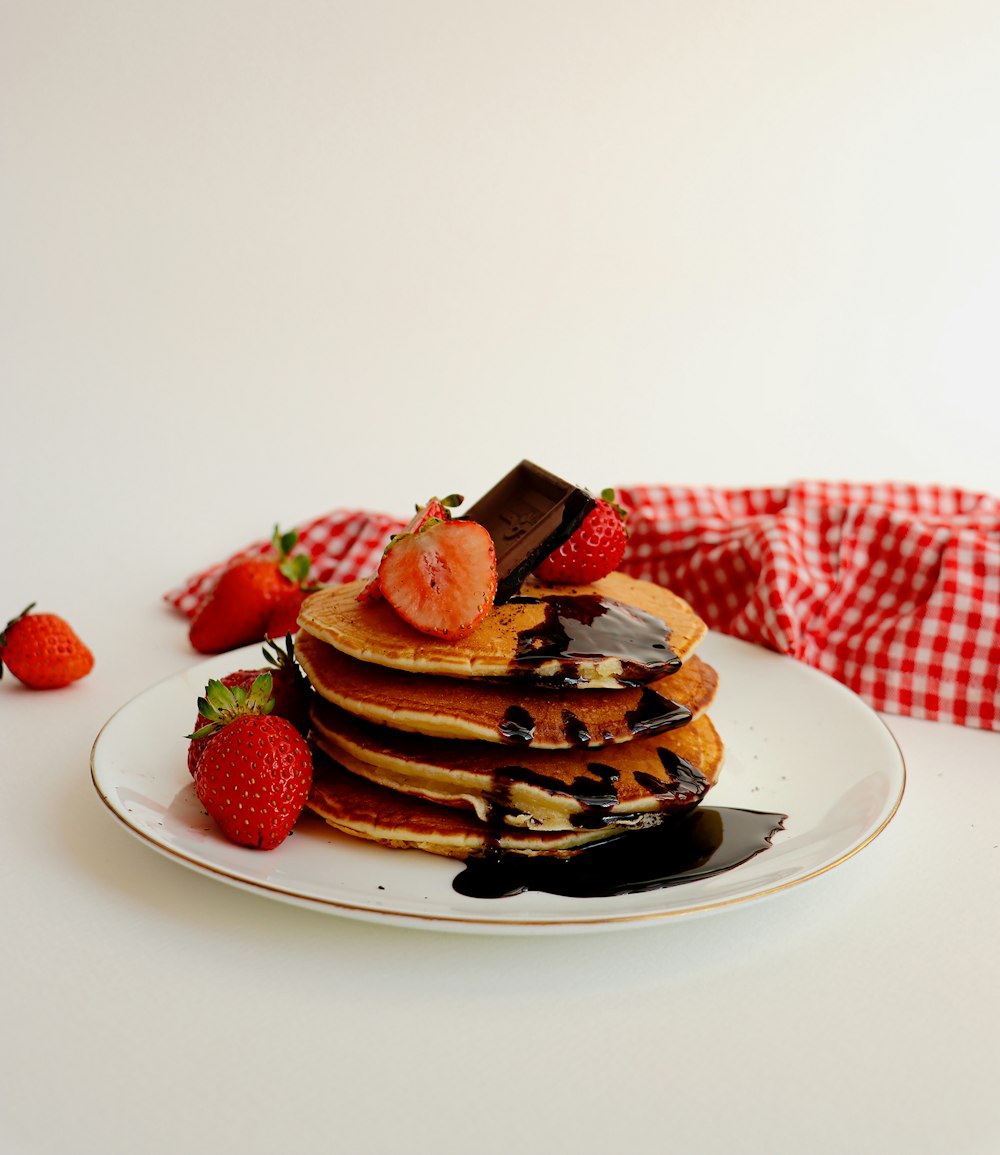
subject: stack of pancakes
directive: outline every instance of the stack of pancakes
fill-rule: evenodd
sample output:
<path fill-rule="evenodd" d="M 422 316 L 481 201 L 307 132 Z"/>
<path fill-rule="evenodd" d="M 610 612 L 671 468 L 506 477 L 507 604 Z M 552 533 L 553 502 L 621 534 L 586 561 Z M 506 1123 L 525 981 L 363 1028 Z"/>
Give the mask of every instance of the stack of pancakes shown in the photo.
<path fill-rule="evenodd" d="M 358 599 L 363 581 L 322 590 L 308 597 L 300 613 L 296 656 L 316 692 L 312 715 L 316 770 L 309 808 L 342 832 L 392 846 L 413 847 L 462 859 L 489 851 L 567 855 L 594 841 L 655 824 L 696 806 L 718 777 L 724 748 L 706 712 L 718 685 L 715 670 L 693 654 L 707 627 L 686 603 L 662 587 L 614 573 L 591 586 L 557 587 L 526 583 L 519 596 L 493 610 L 472 634 L 461 640 L 438 639 L 413 629 L 382 599 Z"/>

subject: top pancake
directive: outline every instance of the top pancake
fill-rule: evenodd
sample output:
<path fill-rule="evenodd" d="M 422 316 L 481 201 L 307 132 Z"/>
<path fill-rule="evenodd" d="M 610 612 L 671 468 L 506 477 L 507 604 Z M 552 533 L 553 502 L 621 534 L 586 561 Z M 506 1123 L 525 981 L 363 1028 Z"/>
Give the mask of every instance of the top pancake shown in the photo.
<path fill-rule="evenodd" d="M 297 623 L 308 633 L 359 660 L 406 671 L 463 678 L 503 678 L 524 680 L 544 685 L 582 689 L 602 689 L 644 683 L 675 670 L 700 642 L 707 627 L 687 603 L 665 588 L 616 572 L 592 585 L 548 586 L 529 581 L 518 598 L 492 609 L 480 626 L 464 639 L 440 639 L 420 632 L 407 624 L 384 599 L 358 601 L 363 580 L 324 589 L 307 597 Z"/>
<path fill-rule="evenodd" d="M 316 691 L 326 699 L 356 715 L 397 729 L 442 737 L 478 740 L 537 748 L 600 747 L 679 726 L 702 713 L 712 702 L 718 679 L 713 668 L 693 654 L 678 672 L 641 686 L 591 691 L 582 696 L 573 690 L 554 689 L 517 682 L 420 675 L 354 659 L 303 631 L 296 641 L 296 656 Z"/>

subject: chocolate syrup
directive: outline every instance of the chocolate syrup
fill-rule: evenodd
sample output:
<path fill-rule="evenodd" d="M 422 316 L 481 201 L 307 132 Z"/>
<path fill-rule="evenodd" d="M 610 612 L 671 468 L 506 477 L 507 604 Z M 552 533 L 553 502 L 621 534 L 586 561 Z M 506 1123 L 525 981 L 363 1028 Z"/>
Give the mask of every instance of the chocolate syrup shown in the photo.
<path fill-rule="evenodd" d="M 686 707 L 664 697 L 654 690 L 644 686 L 641 692 L 639 701 L 635 708 L 626 714 L 626 723 L 632 736 L 651 735 L 681 726 L 690 721 L 692 717 L 691 711 Z"/>
<path fill-rule="evenodd" d="M 569 782 L 521 765 L 500 766 L 493 773 L 493 783 L 485 796 L 489 806 L 488 822 L 497 824 L 512 816 L 525 817 L 524 812 L 513 803 L 513 791 L 519 784 L 532 786 L 548 794 L 571 796 L 581 808 L 571 816 L 572 826 L 582 829 L 593 829 L 612 823 L 619 825 L 659 820 L 659 813 L 642 813 L 632 817 L 611 811 L 620 801 L 618 790 L 620 774 L 616 768 L 596 759 L 587 763 L 586 774 L 579 775 Z M 673 807 L 687 809 L 697 804 L 708 788 L 707 780 L 692 764 L 667 748 L 659 747 L 656 752 L 664 769 L 663 778 L 641 771 L 633 772 L 637 783 L 659 801 Z"/>
<path fill-rule="evenodd" d="M 690 710 L 648 687 L 643 687 L 638 701 L 633 709 L 625 713 L 624 721 L 632 737 L 651 736 L 686 724 L 693 717 Z M 506 711 L 496 730 L 506 743 L 530 745 L 535 735 L 536 720 L 524 704 L 512 704 Z M 615 741 L 615 735 L 608 729 L 603 730 L 596 740 L 588 725 L 567 708 L 562 712 L 563 732 L 569 745 L 582 747 L 606 745 Z"/>
<path fill-rule="evenodd" d="M 523 815 L 522 811 L 513 805 L 512 798 L 513 789 L 518 785 L 531 785 L 547 793 L 566 794 L 574 798 L 583 809 L 573 817 L 574 824 L 588 828 L 600 826 L 613 819 L 609 812 L 619 801 L 617 790 L 619 771 L 613 767 L 597 762 L 590 762 L 587 767 L 589 774 L 579 776 L 569 783 L 520 766 L 499 767 L 493 774 L 494 781 L 487 796 L 490 807 L 489 821 L 493 823 L 510 815 Z"/>
<path fill-rule="evenodd" d="M 527 709 L 522 706 L 514 704 L 507 709 L 503 719 L 498 728 L 500 734 L 504 739 L 513 743 L 522 743 L 527 744 L 532 741 L 535 730 L 535 720 Z"/>
<path fill-rule="evenodd" d="M 459 894 L 482 899 L 500 898 L 531 890 L 569 897 L 597 897 L 646 892 L 719 874 L 743 863 L 769 847 L 774 834 L 783 827 L 786 815 L 730 808 L 701 806 L 677 817 L 668 817 L 652 828 L 624 833 L 565 858 L 544 855 L 532 856 L 496 851 L 468 860 L 452 885 Z"/>
<path fill-rule="evenodd" d="M 533 677 L 545 684 L 571 686 L 583 680 L 578 667 L 581 660 L 601 661 L 606 658 L 618 658 L 623 671 L 616 679 L 625 684 L 642 684 L 657 676 L 677 671 L 681 661 L 668 645 L 669 629 L 662 620 L 638 608 L 593 594 L 582 595 L 541 597 L 522 595 L 510 599 L 512 603 L 544 605 L 545 613 L 541 623 L 519 633 L 515 654 L 515 666 L 535 667 L 552 662 L 558 663 L 557 672 L 538 677 L 536 669 L 529 670 Z"/>
<path fill-rule="evenodd" d="M 562 716 L 564 731 L 567 741 L 574 745 L 585 747 L 591 743 L 591 733 L 585 723 L 569 710 L 564 710 Z"/>
<path fill-rule="evenodd" d="M 634 772 L 635 781 L 653 795 L 662 796 L 668 794 L 681 800 L 697 801 L 704 793 L 707 787 L 707 780 L 692 764 L 669 749 L 659 747 L 657 754 L 668 776 L 669 781 L 639 770 Z"/>

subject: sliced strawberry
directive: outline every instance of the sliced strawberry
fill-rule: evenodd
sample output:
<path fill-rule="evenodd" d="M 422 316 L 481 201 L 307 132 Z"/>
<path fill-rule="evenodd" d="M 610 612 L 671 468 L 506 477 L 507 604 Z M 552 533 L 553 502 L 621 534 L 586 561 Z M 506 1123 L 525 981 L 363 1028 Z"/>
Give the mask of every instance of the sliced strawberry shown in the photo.
<path fill-rule="evenodd" d="M 492 607 L 497 585 L 496 558 L 493 542 L 487 530 L 478 523 L 464 520 L 429 521 L 416 532 L 400 534 L 393 539 L 383 556 L 378 575 L 381 593 L 403 619 L 420 631 L 439 637 L 462 638 L 476 628 Z"/>
<path fill-rule="evenodd" d="M 395 538 L 404 534 L 415 533 L 433 520 L 445 521 L 451 518 L 450 510 L 462 504 L 465 498 L 457 494 L 452 494 L 442 499 L 433 498 L 423 506 L 416 506 L 415 514 L 401 532 L 390 540 L 390 546 Z M 368 579 L 358 596 L 358 601 L 378 600 L 381 596 L 378 571 Z"/>

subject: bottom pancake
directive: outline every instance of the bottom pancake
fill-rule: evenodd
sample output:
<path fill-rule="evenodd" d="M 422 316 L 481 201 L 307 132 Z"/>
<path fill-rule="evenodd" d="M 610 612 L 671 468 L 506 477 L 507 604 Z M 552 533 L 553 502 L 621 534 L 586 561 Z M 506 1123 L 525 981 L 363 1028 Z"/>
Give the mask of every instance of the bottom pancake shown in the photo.
<path fill-rule="evenodd" d="M 396 848 L 420 849 L 437 855 L 465 859 L 491 851 L 502 851 L 527 855 L 567 856 L 592 843 L 621 833 L 615 826 L 589 830 L 545 831 L 507 828 L 497 831 L 478 821 L 472 813 L 396 792 L 350 773 L 337 761 L 317 750 L 314 762 L 314 781 L 307 808 L 334 828 L 346 834 Z"/>

